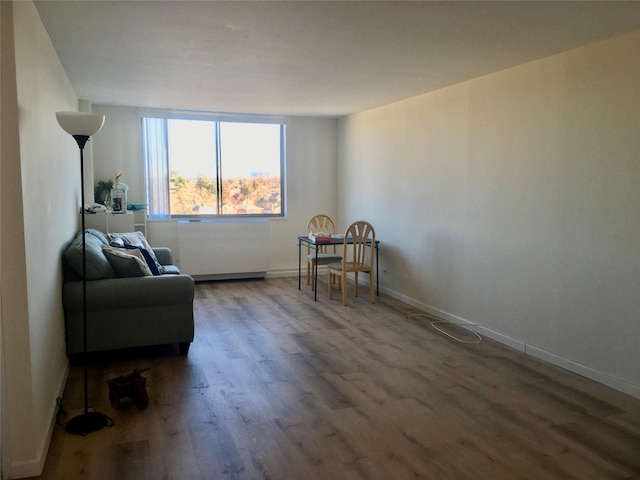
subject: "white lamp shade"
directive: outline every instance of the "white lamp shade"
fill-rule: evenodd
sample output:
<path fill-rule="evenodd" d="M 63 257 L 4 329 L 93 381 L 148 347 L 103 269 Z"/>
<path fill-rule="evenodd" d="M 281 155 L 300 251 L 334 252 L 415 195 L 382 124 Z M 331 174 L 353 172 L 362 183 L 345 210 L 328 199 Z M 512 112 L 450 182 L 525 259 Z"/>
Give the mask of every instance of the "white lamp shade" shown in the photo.
<path fill-rule="evenodd" d="M 81 112 L 57 112 L 56 115 L 58 122 L 63 129 L 68 133 L 72 135 L 92 136 L 100 130 L 104 124 L 105 116 L 100 114 Z"/>

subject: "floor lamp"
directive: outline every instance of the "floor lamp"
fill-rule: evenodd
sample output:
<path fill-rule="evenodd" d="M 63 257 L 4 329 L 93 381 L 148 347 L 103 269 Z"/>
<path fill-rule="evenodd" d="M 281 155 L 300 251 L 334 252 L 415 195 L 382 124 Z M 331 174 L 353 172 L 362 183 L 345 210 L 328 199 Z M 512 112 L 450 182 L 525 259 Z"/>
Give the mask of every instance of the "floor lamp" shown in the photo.
<path fill-rule="evenodd" d="M 81 196 L 82 241 L 82 274 L 83 336 L 84 393 L 84 409 L 83 413 L 71 419 L 65 426 L 67 432 L 84 435 L 101 429 L 109 423 L 109 419 L 104 414 L 94 411 L 89 411 L 88 400 L 87 332 L 86 258 L 85 206 L 84 183 L 84 162 L 83 153 L 85 145 L 89 138 L 100 130 L 104 123 L 104 115 L 80 112 L 57 112 L 56 117 L 61 127 L 75 139 L 80 150 Z"/>

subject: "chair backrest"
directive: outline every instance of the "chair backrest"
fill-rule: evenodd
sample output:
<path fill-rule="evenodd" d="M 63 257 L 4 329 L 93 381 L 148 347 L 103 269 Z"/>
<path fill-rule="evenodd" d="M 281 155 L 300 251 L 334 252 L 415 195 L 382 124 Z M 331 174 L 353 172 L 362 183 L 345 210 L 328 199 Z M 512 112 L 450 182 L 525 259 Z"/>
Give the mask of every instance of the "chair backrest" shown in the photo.
<path fill-rule="evenodd" d="M 307 233 L 314 232 L 321 232 L 326 233 L 335 234 L 335 224 L 333 220 L 328 215 L 324 214 L 318 214 L 311 217 L 308 222 L 307 229 Z"/>
<path fill-rule="evenodd" d="M 365 221 L 356 221 L 349 226 L 345 233 L 345 238 L 343 263 L 346 267 L 347 263 L 352 262 L 355 269 L 364 268 L 370 268 L 373 266 L 375 239 L 375 231 L 372 225 Z M 346 243 L 349 237 L 353 238 L 353 244 Z"/>
<path fill-rule="evenodd" d="M 307 233 L 316 232 L 328 233 L 332 235 L 336 233 L 335 224 L 331 217 L 325 214 L 316 214 L 309 219 L 307 227 Z M 327 252 L 327 246 L 322 246 L 320 250 L 322 252 Z M 336 248 L 334 244 L 331 249 L 333 253 L 336 253 Z M 307 246 L 308 253 L 312 250 Z"/>

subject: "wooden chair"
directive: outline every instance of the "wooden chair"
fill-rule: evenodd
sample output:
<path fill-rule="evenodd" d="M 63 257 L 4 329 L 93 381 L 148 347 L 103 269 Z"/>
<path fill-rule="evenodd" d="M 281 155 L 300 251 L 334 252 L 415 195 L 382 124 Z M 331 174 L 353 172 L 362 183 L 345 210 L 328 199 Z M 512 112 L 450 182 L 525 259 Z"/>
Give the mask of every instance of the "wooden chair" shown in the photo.
<path fill-rule="evenodd" d="M 369 273 L 369 283 L 371 303 L 375 303 L 374 278 L 374 260 L 375 232 L 373 226 L 369 223 L 365 221 L 356 221 L 347 228 L 345 235 L 343 257 L 341 262 L 330 263 L 328 266 L 329 276 L 328 280 L 329 298 L 332 299 L 332 284 L 336 277 L 340 279 L 343 300 L 343 304 L 347 306 L 347 273 L 352 272 L 355 274 L 355 296 L 358 297 L 358 273 Z M 354 241 L 349 245 L 348 240 L 350 236 Z"/>
<path fill-rule="evenodd" d="M 335 244 L 331 246 L 323 246 L 319 247 L 316 265 L 316 254 L 308 245 L 307 252 L 307 285 L 311 280 L 312 290 L 315 290 L 316 269 L 318 265 L 327 265 L 331 263 L 342 261 L 342 256 L 337 253 Z M 312 232 L 316 233 L 320 232 L 332 234 L 336 234 L 334 221 L 328 215 L 322 214 L 318 214 L 311 217 L 308 222 L 307 229 L 307 233 Z"/>

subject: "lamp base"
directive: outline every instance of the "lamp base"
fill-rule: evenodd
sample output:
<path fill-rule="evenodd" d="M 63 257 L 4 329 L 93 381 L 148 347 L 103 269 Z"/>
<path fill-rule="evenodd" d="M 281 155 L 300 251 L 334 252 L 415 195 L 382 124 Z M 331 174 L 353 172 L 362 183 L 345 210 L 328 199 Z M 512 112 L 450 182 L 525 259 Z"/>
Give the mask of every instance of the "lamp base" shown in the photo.
<path fill-rule="evenodd" d="M 73 418 L 66 424 L 65 429 L 67 432 L 75 434 L 84 435 L 104 428 L 108 423 L 108 417 L 101 413 L 97 412 L 87 412 Z"/>

